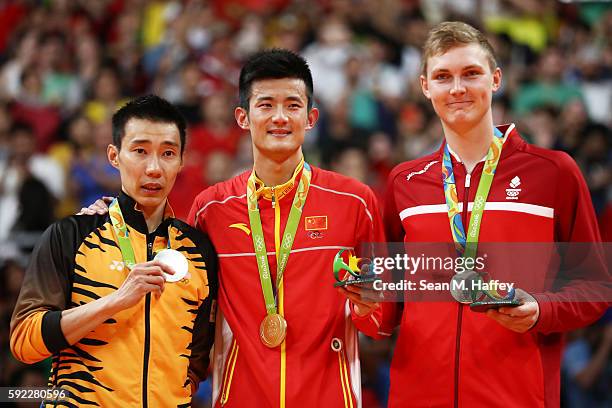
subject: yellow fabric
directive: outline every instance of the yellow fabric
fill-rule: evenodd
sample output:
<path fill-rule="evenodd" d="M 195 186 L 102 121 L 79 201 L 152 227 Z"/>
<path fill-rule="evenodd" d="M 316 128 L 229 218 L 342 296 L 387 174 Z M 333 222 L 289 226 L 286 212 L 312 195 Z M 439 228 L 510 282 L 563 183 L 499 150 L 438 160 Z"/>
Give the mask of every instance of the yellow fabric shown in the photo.
<path fill-rule="evenodd" d="M 265 199 L 272 200 L 273 194 L 276 200 L 280 200 L 290 192 L 293 188 L 298 180 L 297 177 L 302 170 L 304 165 L 304 159 L 302 158 L 300 162 L 296 168 L 291 178 L 285 183 L 281 185 L 273 186 L 265 186 L 265 183 L 255 175 L 255 181 L 256 193 L 259 198 L 263 197 Z"/>
<path fill-rule="evenodd" d="M 41 311 L 32 314 L 25 319 L 22 323 L 16 326 L 10 337 L 10 348 L 13 353 L 19 360 L 28 364 L 33 364 L 51 356 L 44 342 L 41 329 L 43 317 L 47 311 Z"/>
<path fill-rule="evenodd" d="M 146 7 L 144 14 L 142 30 L 142 37 L 144 48 L 150 48 L 156 46 L 161 43 L 164 37 L 166 29 L 166 23 L 164 17 L 164 13 L 168 3 L 158 1 L 154 1 Z"/>

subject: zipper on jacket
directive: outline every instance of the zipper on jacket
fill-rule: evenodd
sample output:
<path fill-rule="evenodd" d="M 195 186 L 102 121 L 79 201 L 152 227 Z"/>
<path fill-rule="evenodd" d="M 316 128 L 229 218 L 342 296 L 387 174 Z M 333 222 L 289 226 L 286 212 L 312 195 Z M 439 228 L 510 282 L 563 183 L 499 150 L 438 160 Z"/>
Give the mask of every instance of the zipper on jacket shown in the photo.
<path fill-rule="evenodd" d="M 148 407 L 148 371 L 150 348 L 150 315 L 151 293 L 147 293 L 145 299 L 145 336 L 144 345 L 143 368 L 142 391 L 142 402 L 144 408 Z M 147 261 L 152 260 L 153 256 L 153 242 L 154 236 L 149 236 L 147 233 Z"/>
<path fill-rule="evenodd" d="M 460 359 L 461 337 L 462 316 L 464 307 L 464 305 L 458 302 L 457 328 L 456 329 L 455 358 L 454 383 L 454 407 L 458 408 L 459 386 L 459 371 Z M 462 222 L 467 235 L 468 221 L 468 214 L 469 194 L 471 182 L 471 173 L 468 173 L 466 168 L 466 174 L 465 178 L 463 202 L 462 217 Z"/>

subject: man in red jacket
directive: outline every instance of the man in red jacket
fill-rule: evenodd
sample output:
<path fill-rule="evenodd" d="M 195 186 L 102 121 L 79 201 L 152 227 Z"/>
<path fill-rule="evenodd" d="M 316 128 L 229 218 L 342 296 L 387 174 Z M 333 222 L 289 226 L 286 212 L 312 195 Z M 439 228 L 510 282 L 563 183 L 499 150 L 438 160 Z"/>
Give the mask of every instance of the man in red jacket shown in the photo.
<path fill-rule="evenodd" d="M 239 82 L 240 106 L 234 110 L 238 126 L 251 132 L 254 157 L 254 169 L 207 189 L 196 197 L 188 221 L 208 233 L 219 256 L 219 296 L 220 314 L 213 358 L 213 406 L 242 407 L 359 407 L 361 391 L 357 336 L 346 299 L 335 290 L 332 269 L 334 257 L 343 248 L 359 252 L 362 243 L 385 241 L 374 195 L 368 187 L 350 178 L 316 168 L 304 161 L 302 146 L 306 131 L 315 126 L 319 111 L 312 107 L 313 84 L 310 71 L 304 59 L 287 50 L 269 50 L 253 55 L 242 68 Z"/>
<path fill-rule="evenodd" d="M 551 247 L 554 242 L 601 242 L 587 187 L 575 162 L 566 154 L 529 145 L 522 140 L 514 125 L 493 126 L 491 106 L 492 94 L 501 86 L 502 72 L 496 65 L 493 50 L 482 33 L 465 23 L 445 22 L 431 30 L 424 49 L 421 83 L 423 93 L 431 102 L 442 123 L 444 141 L 439 151 L 419 159 L 400 164 L 390 175 L 384 218 L 388 241 L 403 241 L 407 247 L 414 243 L 441 242 L 454 243 L 460 258 L 478 254 L 478 243 L 504 243 L 538 242 Z M 390 407 L 507 406 L 559 406 L 559 369 L 563 332 L 594 322 L 608 306 L 610 297 L 603 285 L 572 280 L 560 290 L 553 292 L 549 283 L 557 272 L 543 263 L 524 270 L 515 270 L 512 279 L 530 281 L 529 291 L 516 289 L 517 306 L 494 308 L 479 314 L 448 296 L 448 301 L 382 303 L 378 306 L 361 298 L 360 291 L 353 289 L 344 293 L 353 301 L 352 314 L 358 328 L 375 339 L 387 335 L 399 324 L 400 329 L 391 367 Z M 601 257 L 596 254 L 588 260 L 595 266 L 592 279 L 609 283 L 609 277 Z M 534 259 L 555 261 L 554 254 L 541 253 Z M 514 259 L 524 257 L 525 253 L 513 253 Z M 508 245 L 506 252 L 523 247 Z"/>

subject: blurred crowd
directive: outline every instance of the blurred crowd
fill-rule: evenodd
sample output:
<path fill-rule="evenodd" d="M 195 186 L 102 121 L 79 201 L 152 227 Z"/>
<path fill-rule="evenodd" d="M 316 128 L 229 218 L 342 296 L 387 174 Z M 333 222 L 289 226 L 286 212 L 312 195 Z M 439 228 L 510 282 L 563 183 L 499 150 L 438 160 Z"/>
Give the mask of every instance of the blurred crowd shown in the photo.
<path fill-rule="evenodd" d="M 44 383 L 45 364 L 34 368 L 18 365 L 8 353 L 8 323 L 28 255 L 41 231 L 55 219 L 72 213 L 103 195 L 115 195 L 120 187 L 117 172 L 106 161 L 106 147 L 111 141 L 110 117 L 116 108 L 133 96 L 154 92 L 176 104 L 190 123 L 184 169 L 170 198 L 176 215 L 185 219 L 193 198 L 201 189 L 248 169 L 253 164 L 249 136 L 237 126 L 233 117 L 240 66 L 246 57 L 264 47 L 290 48 L 307 58 L 314 76 L 316 104 L 321 111 L 320 123 L 307 137 L 304 151 L 309 162 L 356 178 L 370 185 L 380 199 L 384 201 L 386 177 L 396 163 L 427 154 L 440 146 L 442 132 L 440 123 L 419 88 L 420 48 L 431 25 L 444 20 L 463 20 L 487 32 L 503 72 L 503 88 L 494 95 L 494 123 L 514 122 L 527 140 L 540 146 L 567 151 L 578 162 L 588 183 L 604 240 L 612 242 L 612 4 L 606 1 L 508 0 L 7 0 L 0 0 L 0 318 L 0 385 Z M 609 355 L 612 340 L 608 320 L 573 335 L 564 367 L 564 386 L 566 406 L 586 406 L 574 401 L 581 392 L 590 403 L 610 406 L 610 393 L 590 392 L 611 381 Z M 389 358 L 393 342 L 363 342 L 364 407 L 385 406 Z M 604 362 L 594 371 L 592 361 L 604 354 Z"/>

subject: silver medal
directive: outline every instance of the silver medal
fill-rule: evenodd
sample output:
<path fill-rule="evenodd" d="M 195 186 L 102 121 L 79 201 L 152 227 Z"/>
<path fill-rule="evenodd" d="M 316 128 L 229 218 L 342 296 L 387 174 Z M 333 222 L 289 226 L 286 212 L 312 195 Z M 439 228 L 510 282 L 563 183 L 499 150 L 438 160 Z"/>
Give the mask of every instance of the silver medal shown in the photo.
<path fill-rule="evenodd" d="M 478 299 L 482 294 L 480 290 L 473 290 L 473 283 L 482 279 L 482 277 L 475 271 L 471 270 L 455 274 L 451 280 L 450 285 L 450 291 L 453 298 L 460 303 L 467 304 L 474 302 L 474 299 Z"/>
<path fill-rule="evenodd" d="M 184 255 L 178 251 L 171 249 L 164 249 L 156 254 L 153 261 L 158 261 L 168 266 L 174 271 L 174 275 L 163 273 L 164 277 L 167 282 L 177 282 L 183 279 L 187 275 L 188 269 L 188 262 Z"/>

